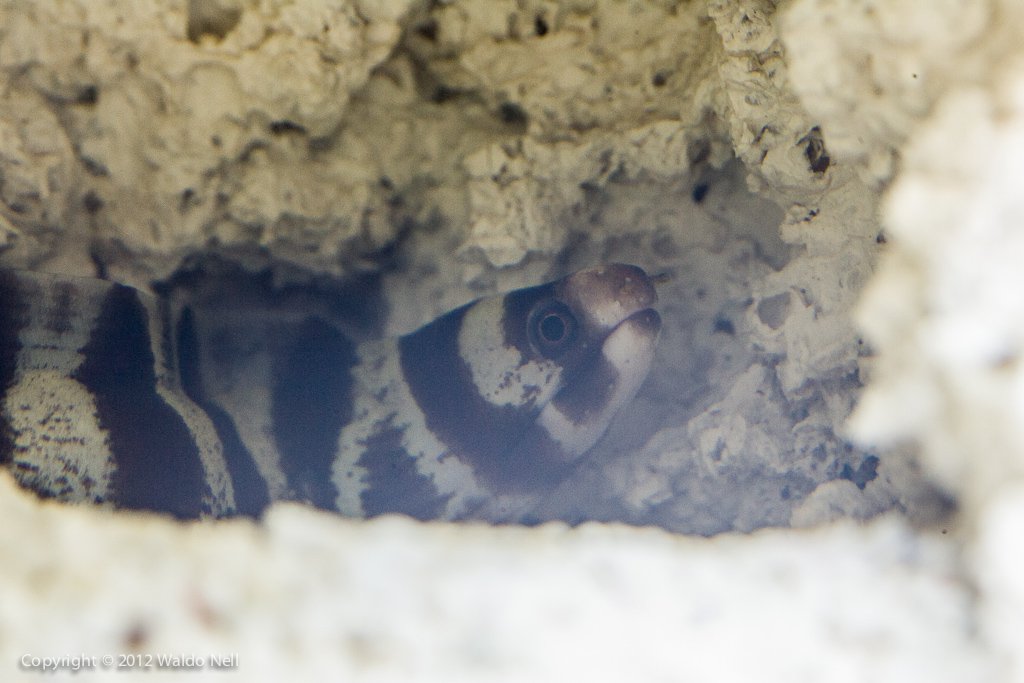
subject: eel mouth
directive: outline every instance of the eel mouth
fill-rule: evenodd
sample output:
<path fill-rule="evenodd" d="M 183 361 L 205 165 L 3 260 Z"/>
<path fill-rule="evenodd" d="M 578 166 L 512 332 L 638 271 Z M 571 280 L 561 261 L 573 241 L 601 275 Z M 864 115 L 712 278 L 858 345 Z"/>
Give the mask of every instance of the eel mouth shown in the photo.
<path fill-rule="evenodd" d="M 615 326 L 602 343 L 602 355 L 615 367 L 619 374 L 619 382 L 635 391 L 646 377 L 650 369 L 661 331 L 661 318 L 657 311 L 652 308 L 644 308 L 631 314 Z"/>
<path fill-rule="evenodd" d="M 565 279 L 561 287 L 561 294 L 583 318 L 582 323 L 597 336 L 610 335 L 621 325 L 627 323 L 639 333 L 642 329 L 657 333 L 661 325 L 660 317 L 653 308 L 658 298 L 654 283 L 644 270 L 634 265 L 613 263 L 579 271 Z"/>
<path fill-rule="evenodd" d="M 632 332 L 638 336 L 647 336 L 655 338 L 659 335 L 662 323 L 659 313 L 654 308 L 644 308 L 631 314 L 614 327 L 613 333 L 624 326 L 629 326 Z"/>

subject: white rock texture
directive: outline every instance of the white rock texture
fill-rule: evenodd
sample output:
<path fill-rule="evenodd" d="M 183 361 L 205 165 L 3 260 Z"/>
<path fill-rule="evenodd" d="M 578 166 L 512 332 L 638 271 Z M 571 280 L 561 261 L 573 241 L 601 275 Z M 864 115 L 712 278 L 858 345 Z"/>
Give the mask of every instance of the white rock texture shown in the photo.
<path fill-rule="evenodd" d="M 113 265 L 150 256 L 155 263 L 141 271 L 148 275 L 189 249 L 214 243 L 270 245 L 326 262 L 347 241 L 361 235 L 360 217 L 367 207 L 366 178 L 354 169 L 310 159 L 309 140 L 321 139 L 340 126 L 354 92 L 365 84 L 372 69 L 385 59 L 401 35 L 397 22 L 408 6 L 403 2 L 171 2 L 167 3 L 15 2 L 0 5 L 0 67 L 4 74 L 4 141 L 4 228 L 19 260 L 37 263 L 52 259 L 77 265 L 85 257 L 71 253 L 69 238 Z M 63 229 L 35 235 L 32 227 L 40 224 Z"/>
<path fill-rule="evenodd" d="M 1018 538 L 1023 529 L 1021 479 L 1024 474 L 1024 371 L 1019 360 L 1024 347 L 1024 301 L 1021 296 L 1024 249 L 1024 205 L 1017 183 L 1024 169 L 1024 81 L 1019 74 L 1024 52 L 1017 37 L 1024 22 L 1024 9 L 1015 2 L 951 3 L 896 3 L 883 7 L 866 2 L 795 2 L 782 22 L 797 91 L 808 110 L 820 118 L 837 158 L 852 161 L 862 175 L 890 185 L 881 206 L 881 224 L 892 243 L 858 305 L 857 320 L 878 353 L 878 363 L 850 428 L 863 443 L 918 443 L 928 472 L 957 496 L 971 569 L 981 590 L 980 619 L 982 633 L 998 650 L 1007 680 L 1024 680 L 1024 660 L 1019 639 L 1024 623 L 1019 609 L 1022 587 Z"/>
<path fill-rule="evenodd" d="M 31 500 L 2 476 L 0 548 L 7 558 L 0 590 L 0 657 L 8 680 L 40 680 L 32 658 L 95 655 L 94 668 L 78 674 L 63 669 L 55 679 L 149 680 L 164 668 L 156 654 L 202 656 L 202 666 L 177 671 L 188 679 L 445 681 L 686 680 L 846 681 L 879 680 L 963 681 L 987 670 L 980 648 L 969 637 L 970 591 L 954 582 L 955 561 L 948 545 L 932 537 L 917 537 L 893 520 L 865 529 L 848 524 L 824 530 L 699 539 L 625 527 L 588 525 L 572 530 L 557 524 L 530 529 L 420 524 L 397 517 L 359 523 L 288 505 L 276 507 L 259 526 L 241 520 L 208 527 L 82 510 L 79 515 Z M 213 670 L 212 655 L 238 655 L 235 671 Z M 36 543 L 25 546 L 24 528 L 36 529 Z"/>
<path fill-rule="evenodd" d="M 393 518 L 361 524 L 283 505 L 263 521 L 180 526 L 158 519 L 39 505 L 0 477 L 0 668 L 4 679 L 38 679 L 21 656 L 237 653 L 246 680 L 325 677 L 362 680 L 1024 680 L 1024 589 L 1018 540 L 1024 532 L 1024 296 L 1021 179 L 1024 174 L 1024 11 L 1012 0 L 950 2 L 842 0 L 639 2 L 609 0 L 428 2 L 238 0 L 113 3 L 84 0 L 0 0 L 0 265 L 109 276 L 142 287 L 171 273 L 185 257 L 204 250 L 336 276 L 374 269 L 384 272 L 392 332 L 405 331 L 470 298 L 600 260 L 629 260 L 668 277 L 659 287 L 665 330 L 653 376 L 583 468 L 545 507 L 545 518 L 657 524 L 668 531 L 599 524 L 511 529 L 416 524 Z M 770 527 L 818 527 L 688 539 L 668 532 L 710 535 Z M 111 678 L 149 677 L 140 669 Z"/>

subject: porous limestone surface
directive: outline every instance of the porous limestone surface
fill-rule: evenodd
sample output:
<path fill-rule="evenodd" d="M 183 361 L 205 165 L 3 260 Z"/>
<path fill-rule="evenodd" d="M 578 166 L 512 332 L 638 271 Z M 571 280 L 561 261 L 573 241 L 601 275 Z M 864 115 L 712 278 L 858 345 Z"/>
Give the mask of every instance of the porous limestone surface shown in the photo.
<path fill-rule="evenodd" d="M 4 243 L 19 261 L 82 270 L 89 254 L 139 281 L 165 271 L 188 250 L 210 244 L 274 245 L 286 256 L 297 251 L 324 268 L 345 243 L 361 235 L 360 218 L 367 203 L 366 179 L 355 168 L 315 160 L 309 140 L 322 140 L 340 126 L 353 92 L 366 82 L 372 69 L 387 57 L 400 35 L 398 22 L 409 4 L 400 0 L 364 2 L 225 2 L 110 3 L 13 0 L 0 4 L 0 88 L 3 99 L 0 153 L 5 169 L 2 193 Z"/>
<path fill-rule="evenodd" d="M 866 176 L 889 181 L 879 216 L 888 243 L 877 272 L 867 285 L 855 317 L 878 355 L 865 393 L 849 427 L 862 444 L 913 443 L 920 445 L 923 466 L 958 498 L 964 534 L 969 538 L 967 562 L 980 589 L 979 618 L 981 633 L 998 647 L 1007 680 L 1024 680 L 1020 601 L 1024 585 L 1020 574 L 1024 467 L 1024 298 L 1020 297 L 1024 280 L 1024 203 L 1020 190 L 1024 153 L 1024 53 L 1019 40 L 1024 10 L 1018 2 L 945 3 L 876 3 L 804 0 L 792 4 L 783 17 L 782 30 L 800 100 L 818 117 L 837 157 L 858 164 Z M 888 156 L 899 161 L 883 174 L 872 160 Z"/>
<path fill-rule="evenodd" d="M 957 574 L 952 546 L 941 537 L 917 536 L 894 518 L 864 528 L 848 524 L 828 529 L 699 539 L 674 536 L 659 530 L 592 524 L 573 529 L 556 524 L 531 529 L 423 524 L 399 517 L 360 523 L 289 504 L 274 507 L 260 526 L 246 521 L 183 525 L 159 518 L 37 504 L 3 475 L 0 479 L 0 552 L 5 558 L 0 586 L 0 667 L 4 680 L 153 680 L 179 660 L 181 680 L 525 681 L 730 680 L 847 682 L 869 680 L 951 682 L 985 679 L 986 665 L 968 632 L 970 593 L 954 580 Z M 82 657 L 96 657 L 95 668 L 72 673 L 73 660 L 65 659 L 56 675 L 41 675 L 42 658 Z M 214 669 L 213 657 L 234 657 L 230 670 Z"/>
<path fill-rule="evenodd" d="M 145 3 L 0 0 L 0 265 L 109 276 L 144 288 L 197 250 L 213 249 L 333 276 L 366 269 L 383 272 L 391 332 L 403 332 L 471 298 L 603 260 L 631 261 L 659 274 L 664 333 L 652 377 L 584 466 L 547 505 L 548 518 L 628 521 L 698 534 L 869 518 L 888 511 L 927 525 L 943 518 L 955 497 L 963 517 L 943 522 L 958 542 L 910 530 L 899 521 L 693 540 L 623 527 L 504 529 L 423 525 L 392 519 L 359 524 L 285 506 L 265 521 L 182 527 L 160 520 L 40 506 L 0 485 L 6 563 L 0 571 L 0 647 L 15 676 L 18 656 L 55 646 L 101 652 L 192 652 L 236 648 L 247 676 L 350 674 L 368 679 L 493 679 L 814 680 L 1023 680 L 1020 559 L 1022 438 L 1020 160 L 1024 158 L 1021 10 L 1013 0 L 874 3 L 866 0 L 711 0 L 688 2 L 477 0 L 470 2 L 289 2 L 282 0 Z"/>

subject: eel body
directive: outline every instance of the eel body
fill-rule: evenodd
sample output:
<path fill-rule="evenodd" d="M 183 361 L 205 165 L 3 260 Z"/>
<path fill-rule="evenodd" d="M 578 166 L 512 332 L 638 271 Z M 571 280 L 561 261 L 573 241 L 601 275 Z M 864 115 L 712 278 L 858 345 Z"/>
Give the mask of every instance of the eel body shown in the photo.
<path fill-rule="evenodd" d="M 471 302 L 404 336 L 358 342 L 323 317 L 305 314 L 267 319 L 249 317 L 227 297 L 218 304 L 178 306 L 114 282 L 0 270 L 0 463 L 24 486 L 45 497 L 166 513 L 181 518 L 259 514 L 274 500 L 296 500 L 358 518 L 398 512 L 422 519 L 524 521 L 539 499 L 551 491 L 603 434 L 615 412 L 631 399 L 648 373 L 660 329 L 654 285 L 640 267 L 611 264 L 580 271 L 550 283 Z"/>

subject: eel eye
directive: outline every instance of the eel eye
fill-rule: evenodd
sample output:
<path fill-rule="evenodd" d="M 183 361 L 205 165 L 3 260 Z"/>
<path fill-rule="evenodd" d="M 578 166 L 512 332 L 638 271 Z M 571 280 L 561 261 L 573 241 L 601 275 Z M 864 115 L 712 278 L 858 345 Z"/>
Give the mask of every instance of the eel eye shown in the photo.
<path fill-rule="evenodd" d="M 567 306 L 558 302 L 552 302 L 538 307 L 531 316 L 529 324 L 530 338 L 534 345 L 545 357 L 554 358 L 566 350 L 572 343 L 576 334 L 577 323 L 575 318 Z"/>

